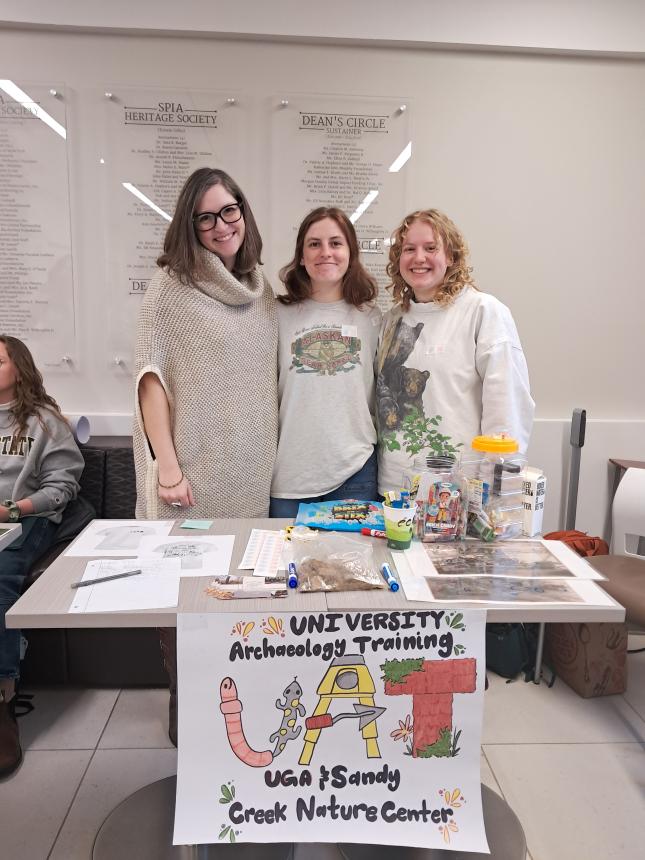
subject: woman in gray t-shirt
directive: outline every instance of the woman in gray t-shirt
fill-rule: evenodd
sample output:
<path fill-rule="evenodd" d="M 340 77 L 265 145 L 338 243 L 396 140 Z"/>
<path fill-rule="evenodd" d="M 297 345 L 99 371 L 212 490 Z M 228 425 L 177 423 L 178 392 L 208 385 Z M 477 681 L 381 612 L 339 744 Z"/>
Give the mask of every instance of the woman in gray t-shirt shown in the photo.
<path fill-rule="evenodd" d="M 374 362 L 382 314 L 374 304 L 378 286 L 360 263 L 358 242 L 353 226 L 341 209 L 323 206 L 310 212 L 300 225 L 293 260 L 279 273 L 287 293 L 278 297 L 279 355 L 279 443 L 271 490 L 271 517 L 295 517 L 300 501 L 313 502 L 350 498 L 369 500 L 376 498 L 376 478 L 374 405 L 375 401 Z"/>

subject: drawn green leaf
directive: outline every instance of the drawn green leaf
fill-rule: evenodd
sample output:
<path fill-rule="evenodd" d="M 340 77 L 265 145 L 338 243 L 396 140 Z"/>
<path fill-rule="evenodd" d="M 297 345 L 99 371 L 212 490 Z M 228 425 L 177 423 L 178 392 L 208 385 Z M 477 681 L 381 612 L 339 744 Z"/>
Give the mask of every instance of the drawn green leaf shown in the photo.
<path fill-rule="evenodd" d="M 387 660 L 379 666 L 383 671 L 383 679 L 387 682 L 394 684 L 398 684 L 404 682 L 408 675 L 414 672 L 422 671 L 423 665 L 423 658 L 418 659 L 392 660 Z"/>
<path fill-rule="evenodd" d="M 233 796 L 230 791 L 226 784 L 221 784 L 221 791 L 222 795 L 226 802 L 230 802 Z"/>

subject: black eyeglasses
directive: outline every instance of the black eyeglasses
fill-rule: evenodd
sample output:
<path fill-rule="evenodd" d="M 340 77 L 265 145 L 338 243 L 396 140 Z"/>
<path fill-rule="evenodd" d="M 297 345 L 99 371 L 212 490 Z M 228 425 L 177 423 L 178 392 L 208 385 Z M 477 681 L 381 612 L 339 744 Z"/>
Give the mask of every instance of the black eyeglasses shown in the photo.
<path fill-rule="evenodd" d="M 202 231 L 206 231 L 214 228 L 219 217 L 225 224 L 231 224 L 240 220 L 242 216 L 242 207 L 241 203 L 233 203 L 224 207 L 218 212 L 203 212 L 194 216 L 192 220 L 197 230 Z"/>

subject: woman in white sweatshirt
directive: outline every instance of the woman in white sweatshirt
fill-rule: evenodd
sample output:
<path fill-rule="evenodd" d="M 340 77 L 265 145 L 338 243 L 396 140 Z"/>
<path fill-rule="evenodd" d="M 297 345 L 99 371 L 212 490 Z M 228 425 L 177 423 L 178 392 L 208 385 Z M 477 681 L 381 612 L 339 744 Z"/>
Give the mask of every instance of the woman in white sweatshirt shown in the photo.
<path fill-rule="evenodd" d="M 535 406 L 530 394 L 527 366 L 515 324 L 508 308 L 494 297 L 478 290 L 472 279 L 466 242 L 458 228 L 446 215 L 434 209 L 416 211 L 406 217 L 393 234 L 387 269 L 395 306 L 385 317 L 378 354 L 377 409 L 379 440 L 379 492 L 400 488 L 403 476 L 411 474 L 413 459 L 405 448 L 405 434 L 411 424 L 426 425 L 432 436 L 432 452 L 439 454 L 470 450 L 472 437 L 506 432 L 518 440 L 521 452 L 527 449 Z"/>

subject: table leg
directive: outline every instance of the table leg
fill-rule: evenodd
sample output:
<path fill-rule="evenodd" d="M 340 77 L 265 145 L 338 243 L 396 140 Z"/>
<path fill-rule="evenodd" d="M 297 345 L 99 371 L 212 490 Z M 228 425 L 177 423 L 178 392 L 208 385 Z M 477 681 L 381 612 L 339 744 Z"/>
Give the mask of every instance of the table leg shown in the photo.
<path fill-rule="evenodd" d="M 533 682 L 539 686 L 540 682 L 542 671 L 542 666 L 545 632 L 545 623 L 541 622 L 538 626 L 538 633 L 536 653 L 536 657 Z"/>

